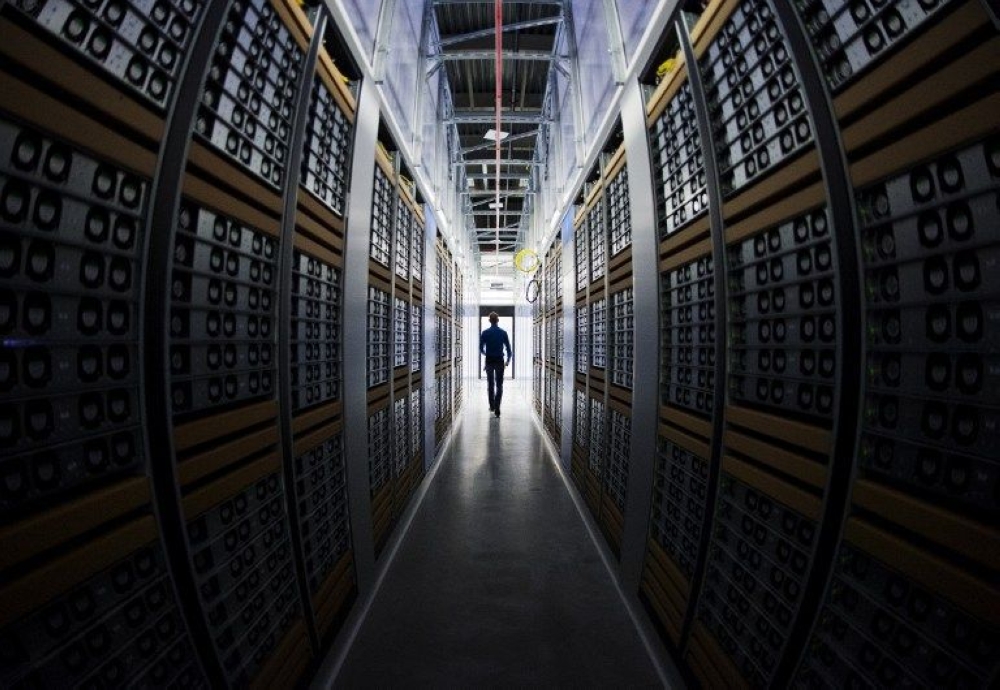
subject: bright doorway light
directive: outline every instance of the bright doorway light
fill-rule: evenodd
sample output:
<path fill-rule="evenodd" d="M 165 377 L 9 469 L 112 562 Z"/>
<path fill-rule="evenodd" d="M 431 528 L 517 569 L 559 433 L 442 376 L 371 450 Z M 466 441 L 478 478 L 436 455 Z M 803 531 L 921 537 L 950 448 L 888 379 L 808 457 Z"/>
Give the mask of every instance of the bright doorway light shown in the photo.
<path fill-rule="evenodd" d="M 484 139 L 492 141 L 497 141 L 497 131 L 491 128 L 484 134 Z M 503 141 L 502 140 L 509 136 L 509 132 L 499 131 L 499 140 Z"/>

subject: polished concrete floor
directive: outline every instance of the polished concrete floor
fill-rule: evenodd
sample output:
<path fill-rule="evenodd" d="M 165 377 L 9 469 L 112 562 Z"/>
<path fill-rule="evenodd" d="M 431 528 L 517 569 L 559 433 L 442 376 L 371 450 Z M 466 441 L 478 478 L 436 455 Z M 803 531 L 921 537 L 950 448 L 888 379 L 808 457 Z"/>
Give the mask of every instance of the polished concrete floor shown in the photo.
<path fill-rule="evenodd" d="M 355 688 L 370 687 L 659 687 L 659 678 L 561 477 L 545 453 L 543 442 L 530 416 L 530 383 L 507 382 L 501 418 L 497 419 L 487 409 L 485 382 L 467 381 L 467 400 L 456 436 L 435 475 L 336 680 L 335 687 Z"/>

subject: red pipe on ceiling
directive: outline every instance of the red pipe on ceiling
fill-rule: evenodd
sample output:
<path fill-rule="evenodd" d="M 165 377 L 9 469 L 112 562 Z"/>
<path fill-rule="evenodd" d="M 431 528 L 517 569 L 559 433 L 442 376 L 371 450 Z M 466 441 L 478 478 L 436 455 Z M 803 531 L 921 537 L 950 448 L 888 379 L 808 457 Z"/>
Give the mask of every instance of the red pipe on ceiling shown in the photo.
<path fill-rule="evenodd" d="M 496 227 L 496 242 L 495 273 L 499 275 L 500 223 L 501 212 L 500 203 L 500 171 L 501 147 L 502 79 L 503 74 L 502 55 L 503 0 L 495 0 L 494 6 L 495 22 L 495 133 L 495 180 L 496 194 L 495 199 L 496 213 L 495 217 Z"/>

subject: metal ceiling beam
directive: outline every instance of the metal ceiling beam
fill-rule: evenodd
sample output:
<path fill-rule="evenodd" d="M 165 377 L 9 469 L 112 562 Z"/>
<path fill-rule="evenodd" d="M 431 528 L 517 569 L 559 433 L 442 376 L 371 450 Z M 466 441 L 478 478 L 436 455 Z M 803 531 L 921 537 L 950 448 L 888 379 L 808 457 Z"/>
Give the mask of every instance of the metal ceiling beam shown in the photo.
<path fill-rule="evenodd" d="M 445 120 L 445 124 L 495 124 L 495 113 L 470 111 L 455 111 L 450 117 Z M 504 124 L 539 124 L 549 122 L 548 118 L 540 112 L 528 113 L 521 111 L 505 111 L 502 116 Z M 496 145 L 491 143 L 487 148 L 492 148 Z M 507 137 L 503 142 L 509 141 L 512 137 Z"/>
<path fill-rule="evenodd" d="M 496 209 L 492 209 L 487 211 L 473 211 L 464 213 L 466 216 L 477 217 L 492 217 L 496 215 Z M 523 213 L 521 209 L 513 210 L 508 210 L 500 209 L 500 216 L 519 216 Z"/>
<path fill-rule="evenodd" d="M 507 165 L 531 167 L 540 165 L 540 163 L 531 159 L 514 159 L 509 158 L 500 160 L 500 165 Z M 496 165 L 495 159 L 469 159 L 457 162 L 454 164 L 459 166 L 463 165 L 468 166 L 483 165 L 492 166 Z"/>
<path fill-rule="evenodd" d="M 448 61 L 495 60 L 495 51 L 476 49 L 477 50 L 454 50 L 438 54 L 432 59 Z M 503 54 L 504 60 L 543 61 L 549 61 L 560 58 L 547 51 L 529 51 L 525 50 L 515 51 L 505 50 Z"/>
<path fill-rule="evenodd" d="M 493 180 L 497 179 L 502 180 L 520 180 L 530 178 L 530 172 L 526 173 L 502 173 L 496 174 L 492 173 L 480 174 L 474 174 L 466 173 L 466 179 L 479 180 Z"/>
<path fill-rule="evenodd" d="M 441 48 L 471 40 L 492 36 L 494 35 L 495 29 L 491 27 L 486 29 L 447 36 L 436 43 L 436 47 Z M 503 31 L 516 31 L 524 29 L 529 29 L 558 23 L 562 21 L 562 16 L 551 17 L 531 20 L 502 25 Z"/>
<path fill-rule="evenodd" d="M 480 189 L 474 190 L 469 189 L 462 192 L 462 194 L 471 198 L 480 197 L 488 197 L 492 199 L 495 195 L 496 189 L 484 190 Z M 501 190 L 501 199 L 505 196 L 514 197 L 522 197 L 531 196 L 536 193 L 524 188 L 521 189 Z"/>
<path fill-rule="evenodd" d="M 516 141 L 528 139 L 537 136 L 538 129 L 509 136 L 502 140 L 503 145 Z M 462 155 L 469 153 L 482 150 L 493 149 L 495 146 L 495 142 L 489 141 L 485 143 L 463 148 L 461 150 Z"/>

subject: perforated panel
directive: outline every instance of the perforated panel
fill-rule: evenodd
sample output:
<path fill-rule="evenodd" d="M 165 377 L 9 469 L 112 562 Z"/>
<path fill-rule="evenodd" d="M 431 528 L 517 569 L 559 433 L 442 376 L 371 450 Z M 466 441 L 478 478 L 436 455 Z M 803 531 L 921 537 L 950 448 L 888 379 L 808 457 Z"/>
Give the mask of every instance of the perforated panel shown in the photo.
<path fill-rule="evenodd" d="M 605 368 L 607 363 L 607 330 L 608 326 L 607 301 L 604 297 L 590 304 L 591 348 L 591 366 L 599 368 Z"/>
<path fill-rule="evenodd" d="M 649 134 L 657 207 L 657 218 L 660 237 L 666 237 L 708 211 L 708 196 L 701 141 L 698 135 L 695 112 L 689 83 L 685 81 L 655 123 Z"/>
<path fill-rule="evenodd" d="M 611 250 L 610 254 L 613 257 L 632 245 L 632 232 L 627 165 L 609 181 L 606 192 Z"/>
<path fill-rule="evenodd" d="M 393 202 L 394 191 L 392 183 L 382 170 L 376 163 L 375 168 L 369 254 L 371 259 L 388 268 L 390 264 L 393 241 L 393 217 L 394 213 Z"/>
<path fill-rule="evenodd" d="M 389 309 L 390 299 L 389 294 L 375 287 L 369 286 L 367 336 L 368 340 L 367 367 L 367 384 L 369 388 L 385 383 L 389 377 L 389 356 L 390 316 Z"/>
<path fill-rule="evenodd" d="M 393 367 L 407 366 L 410 348 L 410 306 L 408 302 L 398 297 L 394 297 L 393 333 Z"/>
<path fill-rule="evenodd" d="M 600 279 L 606 274 L 607 266 L 607 230 L 605 224 L 605 201 L 603 195 L 588 214 L 586 218 L 586 222 L 590 260 L 590 278 L 592 282 Z"/>
<path fill-rule="evenodd" d="M 693 577 L 698 556 L 702 530 L 707 506 L 708 462 L 694 454 L 661 437 L 654 472 L 652 507 L 650 523 L 650 535 L 667 553 L 684 576 L 689 579 Z"/>
<path fill-rule="evenodd" d="M 208 688 L 208 683 L 198 665 L 177 604 L 161 547 L 155 542 L 127 556 L 110 567 L 48 602 L 45 607 L 0 630 L 0 684 L 9 688 L 62 687 L 118 687 L 127 686 Z"/>
<path fill-rule="evenodd" d="M 335 267 L 296 250 L 293 259 L 291 307 L 292 328 L 291 351 L 292 370 L 291 375 L 293 409 L 297 410 L 324 402 L 341 399 L 343 353 L 342 349 L 343 331 L 341 320 L 341 271 Z"/>
<path fill-rule="evenodd" d="M 352 126 L 321 79 L 317 78 L 313 81 L 312 95 L 306 130 L 300 184 L 313 194 L 338 216 L 344 216 L 349 174 L 348 155 L 351 149 Z"/>
<path fill-rule="evenodd" d="M 75 55 L 102 72 L 125 91 L 134 94 L 162 113 L 172 99 L 183 60 L 201 17 L 203 3 L 195 0 L 138 0 L 128 3 L 118 0 L 19 0 L 10 4 L 30 17 Z"/>
<path fill-rule="evenodd" d="M 284 183 L 291 132 L 291 123 L 303 54 L 267 0 L 249 0 L 232 5 L 209 69 L 194 129 L 202 139 L 234 163 L 275 189 L 280 189 Z"/>
<path fill-rule="evenodd" d="M 295 458 L 294 462 L 297 500 L 297 514 L 302 534 L 303 559 L 311 594 L 315 595 L 342 556 L 351 548 L 350 527 L 342 433 L 338 432 L 310 450 Z"/>
<path fill-rule="evenodd" d="M 606 422 L 605 405 L 601 400 L 590 398 L 590 414 L 589 453 L 589 468 L 598 478 L 602 477 L 605 469 Z"/>
<path fill-rule="evenodd" d="M 661 404 L 679 406 L 702 415 L 711 415 L 715 370 L 715 318 L 713 264 L 710 257 L 704 257 L 661 275 L 661 356 L 662 360 L 661 391 Z"/>
<path fill-rule="evenodd" d="M 829 423 L 833 414 L 835 378 L 837 374 L 837 306 L 833 248 L 826 209 L 820 209 L 770 229 L 729 248 L 730 370 L 729 393 L 731 400 L 744 404 Z"/>
<path fill-rule="evenodd" d="M 4 346 L 0 352 L 0 447 L 4 452 L 0 464 L 0 516 L 80 488 L 127 474 L 142 474 L 145 466 L 139 423 L 138 296 L 142 278 L 143 228 L 147 211 L 148 182 L 41 134 L 0 118 L 0 280 L 0 330 Z"/>
<path fill-rule="evenodd" d="M 372 495 L 378 492 L 391 478 L 392 467 L 390 463 L 393 450 L 390 444 L 390 412 L 388 406 L 368 417 L 368 451 L 370 487 Z"/>
<path fill-rule="evenodd" d="M 909 35 L 941 10 L 953 4 L 947 0 L 920 0 L 916 2 L 883 2 L 872 0 L 857 0 L 851 3 L 809 0 L 796 0 L 794 4 L 803 20 L 830 87 L 836 92 L 853 82 L 871 66 L 879 62 Z"/>
<path fill-rule="evenodd" d="M 258 481 L 188 522 L 187 530 L 201 602 L 206 612 L 215 650 L 222 662 L 224 672 L 231 685 L 246 685 L 301 614 L 301 604 L 293 570 L 292 547 L 288 531 L 283 482 L 277 472 Z"/>
<path fill-rule="evenodd" d="M 410 274 L 410 256 L 412 249 L 413 239 L 412 235 L 414 222 L 413 213 L 404 201 L 401 195 L 396 196 L 396 221 L 394 237 L 395 255 L 395 273 L 405 280 L 409 280 Z"/>
<path fill-rule="evenodd" d="M 277 242 L 274 238 L 231 218 L 201 207 L 190 201 L 183 201 L 174 246 L 170 313 L 171 403 L 175 415 L 186 415 L 226 405 L 273 396 L 276 372 L 275 353 L 276 272 Z"/>
<path fill-rule="evenodd" d="M 774 18 L 771 6 L 766 0 L 745 0 L 736 7 L 698 64 L 704 79 L 719 166 L 720 183 L 724 196 L 735 192 L 794 154 L 812 141 L 812 131 L 800 85 L 801 78 L 796 67 L 789 57 L 786 40 Z"/>
<path fill-rule="evenodd" d="M 633 298 L 634 290 L 630 287 L 615 293 L 611 297 L 612 308 L 611 323 L 611 362 L 610 366 L 612 383 L 625 388 L 631 389 L 633 384 L 633 361 L 634 333 Z"/>
<path fill-rule="evenodd" d="M 913 582 L 894 567 L 845 544 L 839 553 L 833 583 L 796 681 L 808 686 L 820 680 L 838 685 L 854 684 L 893 687 L 928 685 L 938 687 L 988 687 L 1000 668 L 997 630 L 988 626 L 936 594 Z"/>
<path fill-rule="evenodd" d="M 715 635 L 720 644 L 751 685 L 762 686 L 771 680 L 797 612 L 815 541 L 817 524 L 723 471 L 703 589 L 699 602 L 697 616 Z"/>
<path fill-rule="evenodd" d="M 943 156 L 858 192 L 866 287 L 867 367 L 860 466 L 872 476 L 963 511 L 997 513 L 997 489 L 1000 473 L 996 451 L 1000 438 L 1000 386 L 995 359 L 1000 342 L 1000 220 L 1000 140 L 994 139 Z"/>
<path fill-rule="evenodd" d="M 604 477 L 605 492 L 609 494 L 619 510 L 624 514 L 630 462 L 631 440 L 631 417 L 623 414 L 616 409 L 609 410 L 608 460 L 607 471 Z"/>

